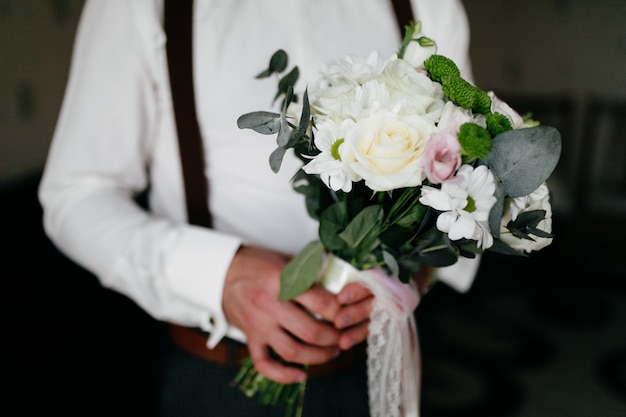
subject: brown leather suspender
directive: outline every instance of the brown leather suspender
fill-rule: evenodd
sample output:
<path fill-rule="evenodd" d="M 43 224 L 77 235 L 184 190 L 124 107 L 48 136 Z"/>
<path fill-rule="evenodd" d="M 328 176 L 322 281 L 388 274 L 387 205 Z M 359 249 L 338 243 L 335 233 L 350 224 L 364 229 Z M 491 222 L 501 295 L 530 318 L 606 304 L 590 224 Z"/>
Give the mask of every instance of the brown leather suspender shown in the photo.
<path fill-rule="evenodd" d="M 169 69 L 169 74 L 183 175 L 188 221 L 191 224 L 208 227 L 212 227 L 212 220 L 208 205 L 208 193 L 209 189 L 207 177 L 205 173 L 205 166 L 203 146 L 196 114 L 193 81 L 192 58 L 192 38 L 193 0 L 165 0 L 164 9 L 164 27 L 167 37 L 167 57 Z"/>
<path fill-rule="evenodd" d="M 405 37 L 404 36 L 404 32 L 405 26 L 415 22 L 414 15 L 412 8 L 411 1 L 409 0 L 392 0 L 393 7 L 401 38 Z"/>
<path fill-rule="evenodd" d="M 192 57 L 193 53 L 192 42 L 193 0 L 164 0 L 164 27 L 167 37 L 167 55 L 169 74 L 177 131 L 182 170 L 183 174 L 188 221 L 191 224 L 208 227 L 212 227 L 212 220 L 208 205 L 209 188 L 208 181 L 205 171 L 205 166 L 203 146 L 196 114 L 193 80 Z M 414 20 L 413 13 L 410 0 L 392 0 L 394 10 L 401 36 L 404 36 L 404 27 Z"/>

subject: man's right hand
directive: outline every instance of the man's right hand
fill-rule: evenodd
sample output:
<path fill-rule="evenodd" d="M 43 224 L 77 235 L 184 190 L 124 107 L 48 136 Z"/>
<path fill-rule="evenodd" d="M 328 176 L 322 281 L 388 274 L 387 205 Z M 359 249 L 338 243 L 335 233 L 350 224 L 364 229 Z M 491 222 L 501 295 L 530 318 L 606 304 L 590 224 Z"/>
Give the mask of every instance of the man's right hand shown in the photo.
<path fill-rule="evenodd" d="M 223 309 L 228 321 L 246 334 L 250 356 L 258 372 L 275 381 L 286 384 L 306 380 L 306 372 L 301 369 L 284 365 L 270 355 L 271 349 L 286 361 L 301 364 L 320 364 L 332 359 L 340 354 L 339 342 L 341 333 L 332 323 L 341 307 L 336 296 L 317 284 L 291 301 L 279 301 L 280 273 L 290 259 L 287 255 L 268 249 L 257 247 L 242 247 L 235 256 L 226 277 L 223 293 Z M 308 313 L 315 313 L 320 316 L 321 320 Z"/>

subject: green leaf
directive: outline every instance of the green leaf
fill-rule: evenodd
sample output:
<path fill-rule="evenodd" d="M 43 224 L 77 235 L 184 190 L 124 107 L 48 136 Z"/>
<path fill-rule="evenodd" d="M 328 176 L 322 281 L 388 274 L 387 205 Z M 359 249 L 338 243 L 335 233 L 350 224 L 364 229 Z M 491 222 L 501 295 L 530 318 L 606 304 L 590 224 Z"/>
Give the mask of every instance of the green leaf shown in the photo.
<path fill-rule="evenodd" d="M 281 115 L 277 113 L 262 111 L 257 111 L 241 115 L 237 120 L 237 124 L 240 129 L 251 129 L 259 133 L 268 135 L 278 133 L 281 127 Z"/>
<path fill-rule="evenodd" d="M 555 128 L 546 126 L 537 126 L 535 127 L 510 130 L 499 135 L 493 139 L 492 150 L 485 160 L 486 164 L 502 184 L 507 195 L 514 198 L 527 195 L 534 191 L 548 179 L 556 166 L 560 157 L 561 149 L 561 135 Z"/>
<path fill-rule="evenodd" d="M 292 259 L 285 267 L 281 273 L 279 300 L 283 301 L 293 299 L 311 287 L 317 278 L 319 274 L 322 264 L 324 248 L 320 241 L 312 241 Z"/>
<path fill-rule="evenodd" d="M 319 237 L 325 247 L 332 251 L 338 251 L 342 249 L 346 246 L 346 242 L 338 236 L 345 229 L 347 221 L 347 212 L 345 204 L 338 202 L 333 204 L 323 211 L 320 216 Z"/>
<path fill-rule="evenodd" d="M 401 218 L 397 219 L 396 224 L 401 227 L 409 228 L 421 223 L 424 218 L 428 208 L 420 204 L 414 204 Z"/>
<path fill-rule="evenodd" d="M 351 248 L 359 248 L 359 247 L 366 237 L 371 236 L 379 227 L 382 222 L 383 216 L 383 208 L 379 205 L 373 205 L 365 208 L 358 213 L 350 222 L 344 231 L 339 235 Z"/>

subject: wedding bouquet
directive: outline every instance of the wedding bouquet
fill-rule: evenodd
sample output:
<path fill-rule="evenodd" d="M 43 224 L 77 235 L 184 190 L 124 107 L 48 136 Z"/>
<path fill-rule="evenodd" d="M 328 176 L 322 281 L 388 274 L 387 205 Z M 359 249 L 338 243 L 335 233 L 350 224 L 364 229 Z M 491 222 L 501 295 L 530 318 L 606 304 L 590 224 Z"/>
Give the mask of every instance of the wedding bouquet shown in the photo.
<path fill-rule="evenodd" d="M 280 299 L 292 299 L 321 278 L 323 284 L 337 292 L 346 280 L 361 280 L 375 295 L 368 345 L 368 375 L 372 415 L 417 415 L 416 394 L 419 385 L 410 379 L 408 364 L 415 364 L 416 338 L 412 314 L 418 298 L 412 278 L 423 267 L 444 267 L 455 263 L 459 257 L 472 258 L 487 250 L 522 256 L 551 244 L 551 209 L 546 182 L 558 162 L 562 146 L 559 131 L 521 116 L 492 92 L 485 92 L 464 79 L 454 61 L 437 53 L 436 42 L 422 34 L 420 23 L 406 26 L 406 34 L 397 53 L 382 62 L 375 52 L 365 59 L 349 56 L 323 68 L 321 77 L 300 95 L 293 89 L 298 78 L 298 67 L 282 75 L 288 68 L 288 55 L 280 49 L 271 58 L 268 68 L 257 77 L 278 77 L 278 90 L 275 101 L 282 97 L 280 112 L 257 111 L 240 116 L 238 126 L 276 137 L 277 147 L 268 160 L 273 171 L 278 173 L 285 153 L 291 149 L 302 162 L 302 168 L 293 178 L 293 189 L 303 194 L 309 215 L 319 221 L 319 238 L 296 255 L 282 272 Z M 300 386 L 285 397 L 285 389 L 255 373 L 248 361 L 236 381 L 250 396 L 259 393 L 267 404 L 287 398 L 291 405 L 305 387 Z M 381 357 L 385 363 L 390 355 L 398 360 L 380 369 Z M 396 336 L 389 331 L 401 334 L 399 345 L 393 345 Z"/>

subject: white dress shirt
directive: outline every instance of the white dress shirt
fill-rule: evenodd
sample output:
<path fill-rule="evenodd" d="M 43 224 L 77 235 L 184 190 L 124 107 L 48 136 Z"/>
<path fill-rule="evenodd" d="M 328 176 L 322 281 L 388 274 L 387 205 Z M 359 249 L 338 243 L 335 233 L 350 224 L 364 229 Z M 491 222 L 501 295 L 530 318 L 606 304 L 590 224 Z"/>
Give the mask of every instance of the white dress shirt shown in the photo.
<path fill-rule="evenodd" d="M 254 76 L 267 67 L 271 54 L 281 47 L 289 54 L 290 66 L 297 64 L 301 71 L 298 88 L 317 77 L 320 65 L 348 54 L 365 57 L 375 49 L 385 58 L 396 51 L 401 41 L 390 0 L 196 0 L 194 6 L 194 78 L 199 123 L 203 137 L 214 229 L 210 230 L 186 224 L 182 178 L 166 61 L 166 38 L 162 26 L 162 0 L 87 0 L 79 23 L 67 89 L 40 187 L 46 233 L 63 253 L 98 277 L 103 285 L 126 295 L 157 319 L 205 329 L 211 333 L 210 344 L 214 345 L 225 335 L 245 342 L 242 332 L 227 323 L 221 307 L 224 278 L 237 248 L 243 244 L 256 244 L 293 254 L 317 236 L 317 224 L 307 216 L 303 197 L 293 191 L 289 180 L 300 166 L 296 157 L 287 156 L 279 174 L 272 173 L 267 159 L 276 146 L 274 137 L 238 129 L 236 121 L 241 114 L 258 110 L 272 110 L 272 99 L 277 87 L 274 79 L 258 80 Z M 412 0 L 413 8 L 425 34 L 438 42 L 438 52 L 456 60 L 466 78 L 471 79 L 468 52 L 468 25 L 460 0 Z M 467 288 L 474 275 L 476 263 L 456 267 L 461 273 L 451 273 L 459 289 Z M 150 183 L 150 213 L 135 204 L 132 197 Z"/>

